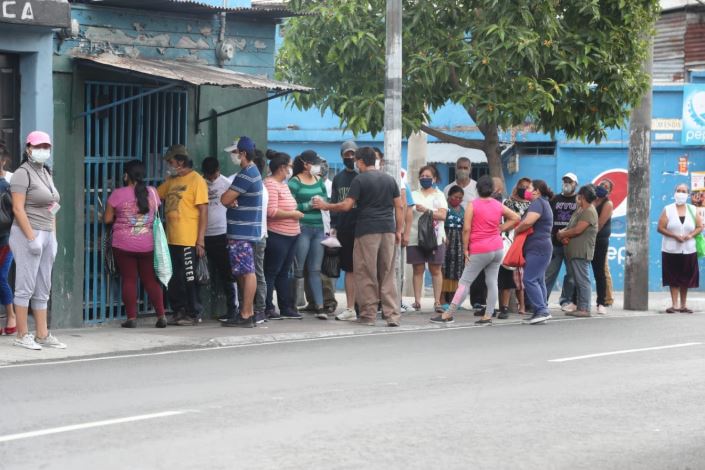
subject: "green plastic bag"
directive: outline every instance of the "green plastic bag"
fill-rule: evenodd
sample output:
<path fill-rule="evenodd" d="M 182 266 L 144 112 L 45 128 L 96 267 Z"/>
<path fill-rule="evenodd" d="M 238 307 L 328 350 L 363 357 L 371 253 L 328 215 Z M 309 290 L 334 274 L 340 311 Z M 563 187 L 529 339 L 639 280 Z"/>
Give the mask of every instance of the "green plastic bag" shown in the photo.
<path fill-rule="evenodd" d="M 701 258 L 705 257 L 705 238 L 702 233 L 697 234 L 694 238 L 696 245 L 697 258 Z M 697 220 L 690 205 L 686 206 L 693 220 L 694 224 L 698 225 L 697 224 Z"/>

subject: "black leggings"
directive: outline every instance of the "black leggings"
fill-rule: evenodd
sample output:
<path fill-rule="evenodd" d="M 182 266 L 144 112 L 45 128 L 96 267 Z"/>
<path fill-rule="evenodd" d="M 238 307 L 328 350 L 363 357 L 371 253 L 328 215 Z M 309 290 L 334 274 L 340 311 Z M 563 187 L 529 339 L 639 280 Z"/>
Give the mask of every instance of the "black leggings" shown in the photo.
<path fill-rule="evenodd" d="M 605 306 L 606 290 L 606 279 L 605 266 L 609 245 L 609 238 L 598 238 L 596 241 L 594 255 L 591 263 L 596 285 L 597 305 Z"/>

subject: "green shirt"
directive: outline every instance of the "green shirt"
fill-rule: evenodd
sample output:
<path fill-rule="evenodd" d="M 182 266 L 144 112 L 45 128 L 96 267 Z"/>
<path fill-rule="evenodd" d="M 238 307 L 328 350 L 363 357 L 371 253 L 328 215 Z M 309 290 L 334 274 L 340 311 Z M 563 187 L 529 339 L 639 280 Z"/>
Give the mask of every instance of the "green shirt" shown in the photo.
<path fill-rule="evenodd" d="M 576 226 L 579 222 L 583 221 L 589 224 L 588 228 L 580 235 L 570 239 L 568 244 L 565 248 L 565 256 L 569 259 L 577 258 L 591 261 L 594 255 L 595 243 L 598 227 L 598 216 L 595 207 L 591 204 L 587 209 L 577 209 L 572 216 L 566 228 L 570 229 Z"/>
<path fill-rule="evenodd" d="M 314 184 L 305 184 L 297 177 L 293 177 L 287 182 L 292 195 L 297 203 L 297 210 L 303 212 L 304 216 L 300 221 L 301 225 L 324 228 L 321 210 L 312 208 L 311 200 L 314 196 L 318 196 L 327 202 L 327 193 L 323 179 L 318 179 Z"/>

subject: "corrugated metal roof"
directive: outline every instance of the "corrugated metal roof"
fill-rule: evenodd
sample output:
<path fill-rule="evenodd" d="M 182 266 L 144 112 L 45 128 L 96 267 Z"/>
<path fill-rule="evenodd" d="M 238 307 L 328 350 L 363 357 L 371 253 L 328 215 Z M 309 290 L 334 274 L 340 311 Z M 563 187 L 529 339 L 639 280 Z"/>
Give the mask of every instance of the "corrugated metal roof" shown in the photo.
<path fill-rule="evenodd" d="M 198 86 L 203 85 L 210 85 L 251 89 L 279 91 L 290 91 L 309 92 L 311 88 L 238 72 L 206 65 L 169 60 L 134 58 L 107 53 L 94 56 L 82 55 L 73 55 L 75 59 L 105 66 L 123 71 L 185 83 Z"/>
<path fill-rule="evenodd" d="M 297 14 L 287 8 L 263 6 L 250 8 L 242 7 L 234 7 L 230 8 L 213 6 L 196 0 L 75 0 L 74 3 L 81 3 L 99 6 L 107 6 L 129 8 L 144 10 L 165 11 L 192 14 L 212 14 L 223 12 L 237 16 L 254 18 L 271 19 L 285 18 L 290 17 L 297 16 Z"/>
<path fill-rule="evenodd" d="M 687 16 L 687 22 L 685 34 L 685 67 L 689 69 L 705 67 L 705 10 L 698 12 L 689 12 Z"/>
<path fill-rule="evenodd" d="M 654 38 L 653 63 L 653 70 L 652 72 L 653 80 L 657 82 L 664 82 L 683 81 L 684 77 L 684 63 L 685 23 L 686 15 L 684 11 L 665 13 L 661 15 L 656 24 L 656 34 Z"/>

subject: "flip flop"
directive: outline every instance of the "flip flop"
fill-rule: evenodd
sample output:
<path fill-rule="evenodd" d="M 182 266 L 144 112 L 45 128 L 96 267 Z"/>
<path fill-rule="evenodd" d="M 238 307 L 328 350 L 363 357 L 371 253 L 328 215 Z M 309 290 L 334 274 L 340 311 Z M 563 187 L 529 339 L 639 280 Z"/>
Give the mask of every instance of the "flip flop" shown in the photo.
<path fill-rule="evenodd" d="M 686 313 L 690 314 L 695 313 L 691 309 L 684 307 L 685 308 L 681 308 L 680 311 L 682 313 Z"/>
<path fill-rule="evenodd" d="M 666 308 L 666 313 L 671 314 L 676 313 L 680 311 L 679 309 L 672 308 L 668 308 L 667 310 Z"/>

